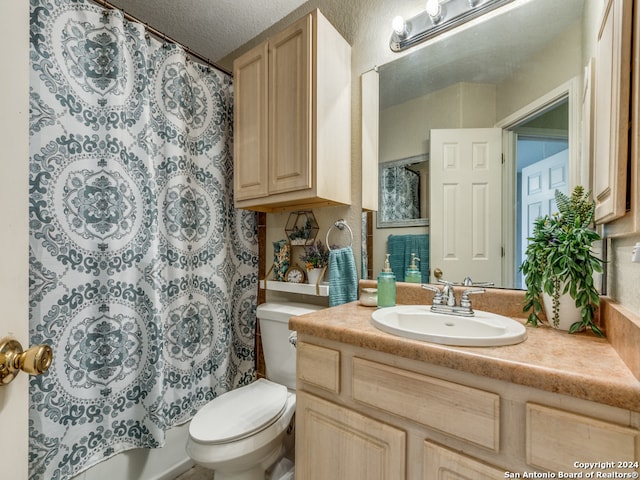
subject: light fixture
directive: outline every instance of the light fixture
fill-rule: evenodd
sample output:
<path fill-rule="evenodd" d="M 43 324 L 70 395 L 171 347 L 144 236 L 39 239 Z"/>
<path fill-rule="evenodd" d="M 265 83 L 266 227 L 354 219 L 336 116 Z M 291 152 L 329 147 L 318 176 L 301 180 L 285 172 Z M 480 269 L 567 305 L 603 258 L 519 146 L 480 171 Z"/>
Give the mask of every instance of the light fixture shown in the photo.
<path fill-rule="evenodd" d="M 441 5 L 439 0 L 427 0 L 425 9 L 431 20 L 434 25 L 438 24 L 443 20 L 444 16 L 443 9 Z"/>
<path fill-rule="evenodd" d="M 392 51 L 399 52 L 404 50 L 490 11 L 513 1 L 514 0 L 426 0 L 425 10 L 407 21 L 399 16 L 395 17 L 392 23 L 393 31 L 390 41 L 390 47 Z"/>
<path fill-rule="evenodd" d="M 406 38 L 409 33 L 408 26 L 402 16 L 396 16 L 392 22 L 392 27 L 394 32 L 396 36 L 400 39 Z"/>

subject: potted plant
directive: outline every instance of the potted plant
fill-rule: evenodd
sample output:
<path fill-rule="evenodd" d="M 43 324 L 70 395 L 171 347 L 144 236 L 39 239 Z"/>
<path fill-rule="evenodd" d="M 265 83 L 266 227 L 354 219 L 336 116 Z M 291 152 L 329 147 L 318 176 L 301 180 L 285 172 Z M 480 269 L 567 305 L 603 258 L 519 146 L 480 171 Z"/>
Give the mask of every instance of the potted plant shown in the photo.
<path fill-rule="evenodd" d="M 594 311 L 599 306 L 599 294 L 595 287 L 593 276 L 594 272 L 602 272 L 602 260 L 593 255 L 591 248 L 593 242 L 600 239 L 600 235 L 591 228 L 595 208 L 595 204 L 581 186 L 576 186 L 570 197 L 556 190 L 555 195 L 558 213 L 541 217 L 535 220 L 533 233 L 526 250 L 526 258 L 520 268 L 524 275 L 527 290 L 525 298 L 524 312 L 530 312 L 527 323 L 537 326 L 540 321 L 538 315 L 542 309 L 541 296 L 548 295 L 551 312 L 547 306 L 545 310 L 550 323 L 558 329 L 562 317 L 569 316 L 564 310 L 561 314 L 561 305 L 568 300 L 575 305 L 577 316 L 566 329 L 571 333 L 589 328 L 599 336 L 604 336 L 593 320 Z"/>
<path fill-rule="evenodd" d="M 300 256 L 300 260 L 304 263 L 307 270 L 307 276 L 309 284 L 316 284 L 324 269 L 328 266 L 329 256 L 329 251 L 319 239 L 316 243 L 305 248 L 304 254 Z"/>

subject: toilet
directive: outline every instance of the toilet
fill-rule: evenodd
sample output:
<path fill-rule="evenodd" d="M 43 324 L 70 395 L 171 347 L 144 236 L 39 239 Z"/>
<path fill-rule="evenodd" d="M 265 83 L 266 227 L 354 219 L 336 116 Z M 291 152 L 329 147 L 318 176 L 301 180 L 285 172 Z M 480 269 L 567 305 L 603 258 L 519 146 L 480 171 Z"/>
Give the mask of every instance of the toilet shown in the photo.
<path fill-rule="evenodd" d="M 267 377 L 219 396 L 201 408 L 191 421 L 186 448 L 187 454 L 197 464 L 214 471 L 215 480 L 264 480 L 266 471 L 284 454 L 284 442 L 287 431 L 292 424 L 296 401 L 295 390 L 296 374 L 296 361 L 295 350 L 289 339 L 291 332 L 288 328 L 288 321 L 290 317 L 312 312 L 324 308 L 320 306 L 298 303 L 265 303 L 257 307 L 257 316 L 259 320 Z"/>

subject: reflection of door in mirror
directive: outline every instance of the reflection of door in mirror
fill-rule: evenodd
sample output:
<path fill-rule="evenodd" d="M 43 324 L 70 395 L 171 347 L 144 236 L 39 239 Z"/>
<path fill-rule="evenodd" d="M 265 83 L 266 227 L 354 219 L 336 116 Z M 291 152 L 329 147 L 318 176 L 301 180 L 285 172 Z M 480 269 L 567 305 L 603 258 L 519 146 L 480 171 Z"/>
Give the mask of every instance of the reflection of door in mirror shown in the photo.
<path fill-rule="evenodd" d="M 431 153 L 430 184 L 431 223 L 430 234 L 430 263 L 432 270 L 439 269 L 443 272 L 443 279 L 457 283 L 469 276 L 474 282 L 490 282 L 502 286 L 502 228 L 501 221 L 502 189 L 502 130 L 494 128 L 475 128 L 471 129 L 435 129 L 430 132 L 430 149 Z M 436 284 L 437 280 L 432 274 L 431 281 Z"/>
<path fill-rule="evenodd" d="M 516 250 L 517 266 L 522 264 L 529 237 L 533 234 L 533 223 L 536 218 L 556 212 L 555 197 L 556 189 L 568 195 L 569 186 L 568 125 L 568 99 L 559 104 L 547 109 L 541 114 L 514 129 L 516 135 L 517 175 L 517 223 Z M 516 288 L 525 288 L 521 274 L 516 274 Z"/>

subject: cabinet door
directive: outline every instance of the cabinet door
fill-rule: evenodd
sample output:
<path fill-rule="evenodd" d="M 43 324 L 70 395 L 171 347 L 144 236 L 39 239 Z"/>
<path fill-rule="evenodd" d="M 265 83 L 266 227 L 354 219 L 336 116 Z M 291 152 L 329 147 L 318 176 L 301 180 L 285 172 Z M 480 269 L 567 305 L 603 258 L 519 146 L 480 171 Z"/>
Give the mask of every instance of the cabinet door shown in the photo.
<path fill-rule="evenodd" d="M 308 15 L 269 40 L 269 160 L 269 193 L 274 194 L 302 190 L 311 188 L 312 161 L 311 146 L 311 126 L 312 32 L 312 16 Z"/>
<path fill-rule="evenodd" d="M 505 478 L 505 470 L 495 468 L 430 442 L 426 441 L 424 444 L 424 459 L 423 480 L 493 480 L 501 478 Z"/>
<path fill-rule="evenodd" d="M 626 209 L 626 192 L 628 144 L 631 54 L 632 0 L 608 0 L 603 11 L 603 16 L 597 40 L 595 67 L 594 143 L 593 176 L 593 192 L 596 202 L 595 220 L 599 223 L 606 223 L 623 216 Z"/>
<path fill-rule="evenodd" d="M 636 470 L 627 469 L 616 470 L 616 465 L 612 462 L 623 462 L 632 464 L 640 460 L 640 430 L 540 405 L 526 403 L 526 464 L 545 470 L 582 473 L 583 468 L 577 468 L 576 462 L 590 462 L 613 463 L 605 470 L 609 472 L 629 473 Z"/>
<path fill-rule="evenodd" d="M 241 200 L 268 196 L 268 100 L 267 95 L 268 73 L 268 47 L 266 42 L 249 51 L 234 61 L 234 199 Z"/>
<path fill-rule="evenodd" d="M 297 480 L 401 480 L 405 478 L 405 465 L 406 433 L 401 430 L 299 390 L 297 394 L 296 421 L 296 469 L 295 476 Z"/>

